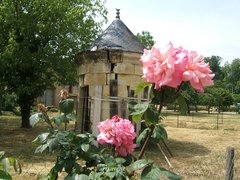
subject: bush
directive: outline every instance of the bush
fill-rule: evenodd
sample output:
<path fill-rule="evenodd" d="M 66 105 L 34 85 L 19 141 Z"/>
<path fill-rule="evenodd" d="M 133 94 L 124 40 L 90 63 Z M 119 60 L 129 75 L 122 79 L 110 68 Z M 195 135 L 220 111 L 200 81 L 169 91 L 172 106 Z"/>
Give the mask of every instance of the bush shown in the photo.
<path fill-rule="evenodd" d="M 2 109 L 5 111 L 14 111 L 16 106 L 17 106 L 17 95 L 13 93 L 8 93 L 4 95 L 3 98 Z"/>

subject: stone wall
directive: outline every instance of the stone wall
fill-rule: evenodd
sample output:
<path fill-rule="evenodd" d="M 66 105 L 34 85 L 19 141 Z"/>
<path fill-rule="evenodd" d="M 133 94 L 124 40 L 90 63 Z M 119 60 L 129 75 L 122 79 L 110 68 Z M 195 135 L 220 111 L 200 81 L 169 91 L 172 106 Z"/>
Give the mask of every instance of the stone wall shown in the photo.
<path fill-rule="evenodd" d="M 124 118 L 128 118 L 127 103 L 128 99 L 132 96 L 133 92 L 142 79 L 141 78 L 142 74 L 141 70 L 140 61 L 139 61 L 141 54 L 139 53 L 128 52 L 119 50 L 102 50 L 100 51 L 89 51 L 81 52 L 76 55 L 76 59 L 78 66 L 79 87 L 78 102 L 78 115 L 79 119 L 76 126 L 77 129 L 84 129 L 84 121 L 89 121 L 93 133 L 97 134 L 96 127 L 97 123 L 108 118 L 111 118 L 112 115 L 117 114 Z M 83 94 L 87 95 L 89 97 L 83 97 Z M 84 104 L 87 101 L 88 108 L 86 108 L 86 103 Z M 86 116 L 86 114 L 90 114 L 90 116 Z M 86 112 L 83 111 L 90 111 Z"/>

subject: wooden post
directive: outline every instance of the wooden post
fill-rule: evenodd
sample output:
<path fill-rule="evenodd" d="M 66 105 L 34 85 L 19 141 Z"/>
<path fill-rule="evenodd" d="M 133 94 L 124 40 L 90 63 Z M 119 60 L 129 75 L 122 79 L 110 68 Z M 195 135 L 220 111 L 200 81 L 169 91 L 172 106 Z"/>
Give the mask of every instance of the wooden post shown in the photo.
<path fill-rule="evenodd" d="M 91 113 L 93 113 L 92 126 L 91 125 L 92 133 L 93 135 L 97 135 L 99 133 L 97 128 L 97 124 L 101 121 L 101 112 L 102 96 L 102 89 L 103 89 L 101 85 L 97 85 L 99 86 L 95 86 L 94 93 L 95 94 L 93 99 L 94 103 L 93 104 L 93 108 L 91 109 Z"/>
<path fill-rule="evenodd" d="M 171 169 L 172 167 L 172 166 L 170 162 L 162 149 L 159 143 L 157 143 L 157 145 L 159 149 L 163 155 L 168 164 Z"/>
<path fill-rule="evenodd" d="M 233 180 L 234 164 L 234 148 L 232 147 L 227 147 L 226 154 L 226 175 L 225 180 Z"/>
<path fill-rule="evenodd" d="M 79 88 L 79 89 L 77 101 L 77 113 L 76 111 L 77 115 L 77 119 L 75 123 L 75 131 L 77 132 L 81 132 L 82 134 L 83 130 L 83 104 L 84 92 L 84 88 L 80 87 Z"/>
<path fill-rule="evenodd" d="M 118 95 L 118 83 L 117 79 L 113 79 L 115 80 L 110 80 L 110 84 L 109 88 L 110 94 L 111 97 L 117 97 Z M 118 102 L 116 101 L 111 101 L 111 98 L 110 99 L 109 105 L 110 107 L 110 118 L 112 118 L 112 116 L 120 114 L 118 112 Z"/>

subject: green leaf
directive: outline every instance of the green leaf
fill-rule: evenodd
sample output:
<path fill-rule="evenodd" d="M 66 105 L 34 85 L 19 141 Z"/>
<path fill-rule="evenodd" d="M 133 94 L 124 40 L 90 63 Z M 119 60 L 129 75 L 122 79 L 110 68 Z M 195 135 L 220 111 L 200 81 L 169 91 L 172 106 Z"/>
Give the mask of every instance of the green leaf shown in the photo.
<path fill-rule="evenodd" d="M 64 113 L 64 114 L 68 114 L 72 112 L 73 112 L 74 108 L 74 100 L 72 99 L 63 99 L 65 100 L 61 100 L 59 103 L 59 107 L 60 111 Z"/>
<path fill-rule="evenodd" d="M 137 95 L 138 94 L 145 88 L 152 85 L 151 83 L 145 81 L 140 83 L 139 83 L 135 90 L 134 95 Z"/>
<path fill-rule="evenodd" d="M 12 178 L 10 174 L 2 170 L 0 170 L 0 179 L 3 180 L 12 180 Z"/>
<path fill-rule="evenodd" d="M 116 158 L 115 159 L 117 164 L 122 164 L 126 162 L 126 160 L 124 158 L 118 157 Z"/>
<path fill-rule="evenodd" d="M 10 165 L 14 165 L 15 158 L 11 157 L 7 157 L 9 161 Z"/>
<path fill-rule="evenodd" d="M 111 179 L 112 179 L 116 176 L 116 172 L 114 171 L 107 171 L 105 174 Z"/>
<path fill-rule="evenodd" d="M 65 178 L 65 180 L 89 180 L 89 177 L 87 175 L 83 174 L 74 174 L 70 175 L 68 174 Z"/>
<path fill-rule="evenodd" d="M 128 103 L 128 108 L 130 112 L 130 115 L 142 114 L 143 113 L 146 111 L 149 105 L 149 103 L 147 102 L 142 103 L 138 103 L 134 101 L 132 101 Z"/>
<path fill-rule="evenodd" d="M 51 139 L 50 138 L 47 142 L 49 148 L 50 153 L 51 152 L 58 147 L 59 143 L 59 140 L 57 136 L 56 138 Z"/>
<path fill-rule="evenodd" d="M 166 140 L 168 137 L 166 129 L 162 126 L 158 124 L 158 125 L 155 126 L 152 136 L 152 138 L 156 139 L 158 141 L 162 139 Z"/>
<path fill-rule="evenodd" d="M 58 116 L 53 118 L 54 122 L 57 126 L 60 126 L 62 122 L 63 123 L 68 121 L 68 120 L 65 114 L 62 114 Z"/>
<path fill-rule="evenodd" d="M 177 97 L 177 101 L 179 105 L 179 109 L 181 114 L 186 114 L 187 112 L 187 105 L 185 100 L 183 96 L 181 94 Z"/>
<path fill-rule="evenodd" d="M 132 119 L 134 122 L 138 122 L 142 119 L 142 115 L 144 114 L 139 114 L 135 115 L 132 115 Z"/>
<path fill-rule="evenodd" d="M 127 167 L 128 166 L 133 162 L 135 157 L 133 155 L 129 155 L 125 157 L 125 163 L 124 161 L 123 166 Z"/>
<path fill-rule="evenodd" d="M 152 103 L 155 104 L 159 104 L 164 105 L 174 102 L 176 98 L 176 88 L 168 87 L 169 86 L 164 86 L 159 89 L 155 89 L 153 88 L 151 89 L 152 95 Z"/>
<path fill-rule="evenodd" d="M 5 152 L 4 151 L 0 151 L 0 159 L 4 156 Z"/>
<path fill-rule="evenodd" d="M 135 101 L 132 101 L 128 103 L 128 109 L 134 120 L 139 121 L 141 118 L 143 113 L 148 109 L 149 103 L 145 102 L 146 103 L 139 103 Z"/>
<path fill-rule="evenodd" d="M 115 158 L 111 156 L 106 156 L 104 159 L 104 163 L 108 166 L 115 166 L 116 164 Z"/>
<path fill-rule="evenodd" d="M 91 171 L 89 175 L 89 178 L 92 180 L 102 180 L 102 178 L 101 178 L 104 174 L 104 172 L 100 171 L 101 172 L 97 172 Z"/>
<path fill-rule="evenodd" d="M 48 131 L 47 133 L 43 133 L 37 136 L 32 142 L 34 143 L 38 142 L 42 143 L 46 141 L 46 140 L 49 135 Z"/>
<path fill-rule="evenodd" d="M 143 159 L 142 159 L 135 161 L 132 165 L 132 170 L 135 171 L 143 168 L 147 166 L 152 164 L 153 162 L 149 160 Z"/>
<path fill-rule="evenodd" d="M 68 120 L 76 121 L 77 117 L 75 113 L 69 113 L 71 114 L 67 114 L 67 116 L 66 116 Z"/>
<path fill-rule="evenodd" d="M 31 127 L 33 127 L 42 119 L 41 116 L 42 113 L 36 113 L 32 115 L 31 115 L 29 119 L 29 120 Z"/>
<path fill-rule="evenodd" d="M 90 146 L 89 144 L 81 144 L 81 149 L 85 152 L 87 152 L 89 150 Z"/>
<path fill-rule="evenodd" d="M 8 172 L 10 167 L 10 162 L 9 158 L 6 157 L 1 160 L 2 168 L 3 171 Z"/>
<path fill-rule="evenodd" d="M 160 169 L 156 168 L 158 167 L 154 167 L 151 165 L 147 165 L 149 166 L 146 166 L 143 170 L 141 174 L 141 180 L 153 180 L 160 179 L 161 175 L 161 173 Z"/>
<path fill-rule="evenodd" d="M 48 148 L 48 144 L 44 144 L 39 146 L 35 149 L 35 153 L 41 153 Z"/>
<path fill-rule="evenodd" d="M 159 168 L 159 169 L 161 172 L 161 174 L 168 178 L 170 180 L 181 180 L 182 179 L 181 176 L 180 176 L 173 172 L 165 169 L 163 168 Z"/>
<path fill-rule="evenodd" d="M 160 118 L 160 114 L 156 108 L 151 104 L 150 104 L 145 112 L 144 111 L 143 117 L 146 122 L 147 123 L 151 124 L 151 123 L 155 124 L 159 122 Z"/>
<path fill-rule="evenodd" d="M 139 146 L 141 143 L 145 138 L 149 130 L 149 128 L 145 128 L 137 137 L 137 138 L 136 142 Z"/>

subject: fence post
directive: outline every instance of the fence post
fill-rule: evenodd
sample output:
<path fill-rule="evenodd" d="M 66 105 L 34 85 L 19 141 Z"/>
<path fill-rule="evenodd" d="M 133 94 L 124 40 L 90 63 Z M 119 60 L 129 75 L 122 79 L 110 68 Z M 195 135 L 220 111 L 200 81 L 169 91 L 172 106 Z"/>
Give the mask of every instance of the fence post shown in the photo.
<path fill-rule="evenodd" d="M 232 147 L 227 147 L 226 152 L 226 175 L 225 180 L 232 180 L 233 178 L 233 174 L 234 168 L 233 170 L 234 166 L 234 148 Z"/>
<path fill-rule="evenodd" d="M 177 113 L 177 128 L 179 128 L 179 113 Z"/>

